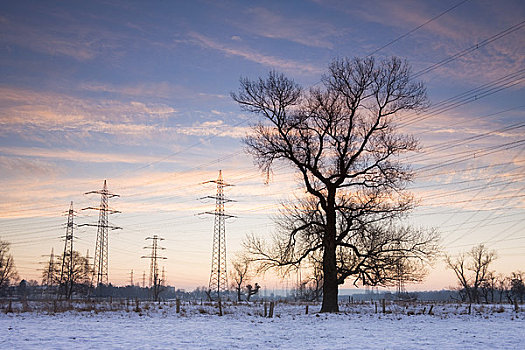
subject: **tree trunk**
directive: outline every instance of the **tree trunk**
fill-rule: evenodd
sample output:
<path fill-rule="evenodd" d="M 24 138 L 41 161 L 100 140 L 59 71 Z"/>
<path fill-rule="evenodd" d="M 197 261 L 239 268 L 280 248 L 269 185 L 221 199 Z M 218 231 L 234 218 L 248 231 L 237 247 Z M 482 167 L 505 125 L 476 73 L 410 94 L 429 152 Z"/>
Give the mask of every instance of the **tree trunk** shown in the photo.
<path fill-rule="evenodd" d="M 336 254 L 336 215 L 334 206 L 335 200 L 335 192 L 332 196 L 328 195 L 326 215 L 326 229 L 324 237 L 323 268 L 324 279 L 323 284 L 323 298 L 321 312 L 338 312 L 338 288 L 337 277 Z"/>

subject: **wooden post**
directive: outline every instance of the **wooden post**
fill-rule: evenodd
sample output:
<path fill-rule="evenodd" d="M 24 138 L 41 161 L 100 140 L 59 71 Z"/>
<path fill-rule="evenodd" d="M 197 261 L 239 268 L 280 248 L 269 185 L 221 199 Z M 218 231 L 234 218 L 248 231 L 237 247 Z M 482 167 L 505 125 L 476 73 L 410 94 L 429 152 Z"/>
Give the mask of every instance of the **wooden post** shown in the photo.
<path fill-rule="evenodd" d="M 220 298 L 218 301 L 219 312 L 219 316 L 223 316 L 222 304 Z"/>
<path fill-rule="evenodd" d="M 473 305 L 469 304 L 468 313 L 470 316 L 471 312 L 471 306 Z"/>
<path fill-rule="evenodd" d="M 269 313 L 268 317 L 270 318 L 273 318 L 274 308 L 274 301 L 272 301 L 271 300 L 269 309 Z"/>
<path fill-rule="evenodd" d="M 433 309 L 434 305 L 431 305 L 431 306 L 428 313 L 429 315 L 433 315 L 434 313 L 433 314 Z"/>
<path fill-rule="evenodd" d="M 309 307 L 309 306 L 310 305 L 306 304 L 305 314 L 308 315 Z"/>
<path fill-rule="evenodd" d="M 375 312 L 377 315 L 378 309 L 377 302 L 374 302 L 375 308 Z"/>
<path fill-rule="evenodd" d="M 176 313 L 180 313 L 180 306 L 181 302 L 180 304 L 180 299 L 176 299 Z"/>
<path fill-rule="evenodd" d="M 381 300 L 382 306 L 382 313 L 385 314 L 386 312 L 386 300 L 384 299 Z"/>
<path fill-rule="evenodd" d="M 267 304 L 265 300 L 264 305 L 264 317 L 267 317 Z"/>

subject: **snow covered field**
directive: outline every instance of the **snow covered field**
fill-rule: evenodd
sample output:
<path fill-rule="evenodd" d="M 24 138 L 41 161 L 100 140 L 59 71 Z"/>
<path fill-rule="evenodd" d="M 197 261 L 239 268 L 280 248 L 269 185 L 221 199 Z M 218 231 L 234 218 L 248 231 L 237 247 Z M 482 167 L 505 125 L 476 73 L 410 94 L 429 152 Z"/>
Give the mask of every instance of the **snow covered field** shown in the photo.
<path fill-rule="evenodd" d="M 388 314 L 375 313 L 375 305 L 342 305 L 340 314 L 318 314 L 319 305 L 309 305 L 310 314 L 305 314 L 305 306 L 279 303 L 275 308 L 275 318 L 262 318 L 263 308 L 262 304 L 242 305 L 225 305 L 225 316 L 218 317 L 214 306 L 182 304 L 181 313 L 176 313 L 175 302 L 158 305 L 143 302 L 138 311 L 134 305 L 115 307 L 117 311 L 96 311 L 71 311 L 51 313 L 44 307 L 30 305 L 32 312 L 0 313 L 0 343 L 2 349 L 105 349 L 122 348 L 145 349 L 247 349 L 251 348 L 270 349 L 466 349 L 525 349 L 525 311 L 515 312 L 511 306 L 473 306 L 471 315 L 466 314 L 467 305 L 434 305 L 433 315 L 428 315 L 429 305 L 387 305 Z"/>

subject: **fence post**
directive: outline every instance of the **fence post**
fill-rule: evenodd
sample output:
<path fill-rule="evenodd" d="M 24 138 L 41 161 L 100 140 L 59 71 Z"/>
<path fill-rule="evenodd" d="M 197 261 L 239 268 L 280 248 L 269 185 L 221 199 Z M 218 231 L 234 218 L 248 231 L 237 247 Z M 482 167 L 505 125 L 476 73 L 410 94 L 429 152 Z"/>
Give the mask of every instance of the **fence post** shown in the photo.
<path fill-rule="evenodd" d="M 180 313 L 180 306 L 181 302 L 180 304 L 180 299 L 176 299 L 176 313 Z"/>
<path fill-rule="evenodd" d="M 271 300 L 269 309 L 269 313 L 268 317 L 270 318 L 273 318 L 274 308 L 274 301 L 272 301 Z"/>

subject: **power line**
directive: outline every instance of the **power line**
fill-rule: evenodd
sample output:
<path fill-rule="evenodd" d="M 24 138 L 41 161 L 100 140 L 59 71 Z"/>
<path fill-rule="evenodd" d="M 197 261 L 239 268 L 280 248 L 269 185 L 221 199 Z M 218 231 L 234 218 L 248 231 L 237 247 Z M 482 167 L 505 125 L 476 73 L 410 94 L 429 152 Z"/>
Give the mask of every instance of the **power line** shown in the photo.
<path fill-rule="evenodd" d="M 469 0 L 463 0 L 451 7 L 437 15 L 431 18 L 425 22 L 393 40 L 375 50 L 367 55 L 368 56 L 366 57 L 371 56 L 387 47 L 400 40 L 404 38 L 423 27 L 432 22 L 436 20 L 442 16 L 453 10 Z"/>
<path fill-rule="evenodd" d="M 459 52 L 440 61 L 424 69 L 415 73 L 412 77 L 414 79 L 420 76 L 438 68 L 457 59 L 466 55 L 478 49 L 521 29 L 525 25 L 525 21 L 522 21 L 490 37 L 479 42 L 472 46 Z"/>

